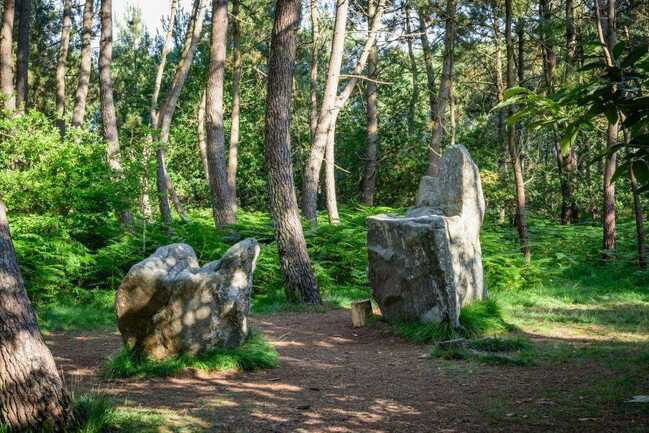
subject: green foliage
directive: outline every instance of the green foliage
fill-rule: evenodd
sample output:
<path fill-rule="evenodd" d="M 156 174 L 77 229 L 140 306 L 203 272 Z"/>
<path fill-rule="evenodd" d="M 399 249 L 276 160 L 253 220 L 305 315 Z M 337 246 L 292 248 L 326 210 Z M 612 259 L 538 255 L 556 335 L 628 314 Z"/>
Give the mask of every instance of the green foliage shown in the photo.
<path fill-rule="evenodd" d="M 473 340 L 468 341 L 465 346 L 458 345 L 447 348 L 434 347 L 432 351 L 432 357 L 448 360 L 459 360 L 474 361 L 490 365 L 511 366 L 526 366 L 531 365 L 535 362 L 536 354 L 534 347 L 530 344 L 528 340 L 518 337 L 497 338 L 493 337 Z"/>
<path fill-rule="evenodd" d="M 278 355 L 276 351 L 260 333 L 252 332 L 246 340 L 240 347 L 233 349 L 217 349 L 195 357 L 184 355 L 180 355 L 157 361 L 149 359 L 142 354 L 125 348 L 117 355 L 107 361 L 102 370 L 102 375 L 107 378 L 130 377 L 161 377 L 172 376 L 190 368 L 210 372 L 219 372 L 236 370 L 243 371 L 251 371 L 259 369 L 275 368 L 278 364 Z"/>
<path fill-rule="evenodd" d="M 114 291 L 96 290 L 90 291 L 82 289 L 75 289 L 72 296 L 68 295 L 61 295 L 47 303 L 42 301 L 35 304 L 40 328 L 45 331 L 101 330 L 106 329 L 114 329 L 115 325 L 114 300 Z"/>
<path fill-rule="evenodd" d="M 437 342 L 461 337 L 470 338 L 481 337 L 487 335 L 495 335 L 502 334 L 512 328 L 503 320 L 500 309 L 496 303 L 490 300 L 473 303 L 463 308 L 460 315 L 460 328 L 454 329 L 445 322 L 440 324 L 415 322 L 395 323 L 394 328 L 398 335 L 409 341 L 420 344 Z"/>

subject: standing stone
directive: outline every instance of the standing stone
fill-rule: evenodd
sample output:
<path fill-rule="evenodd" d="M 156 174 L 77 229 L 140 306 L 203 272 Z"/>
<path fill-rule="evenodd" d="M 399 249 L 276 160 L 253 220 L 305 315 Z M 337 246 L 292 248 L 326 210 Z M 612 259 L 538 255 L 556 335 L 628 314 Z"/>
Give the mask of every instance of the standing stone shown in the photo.
<path fill-rule="evenodd" d="M 152 359 L 160 359 L 181 353 L 196 355 L 218 347 L 233 348 L 242 344 L 248 333 L 247 317 L 249 313 L 253 273 L 260 248 L 256 240 L 251 238 L 240 242 L 230 248 L 221 259 L 200 267 L 194 251 L 189 245 L 180 243 L 161 247 L 150 257 L 132 267 L 117 290 L 115 306 L 118 320 L 118 327 L 127 347 L 144 353 Z"/>
<path fill-rule="evenodd" d="M 417 206 L 407 212 L 406 217 L 379 215 L 368 218 L 368 240 L 369 282 L 384 317 L 389 320 L 402 321 L 447 322 L 458 328 L 461 307 L 474 300 L 485 299 L 487 295 L 484 283 L 479 234 L 485 211 L 485 203 L 480 181 L 479 171 L 465 147 L 457 145 L 449 148 L 442 157 L 439 175 L 435 177 L 428 176 L 422 177 L 417 198 Z"/>

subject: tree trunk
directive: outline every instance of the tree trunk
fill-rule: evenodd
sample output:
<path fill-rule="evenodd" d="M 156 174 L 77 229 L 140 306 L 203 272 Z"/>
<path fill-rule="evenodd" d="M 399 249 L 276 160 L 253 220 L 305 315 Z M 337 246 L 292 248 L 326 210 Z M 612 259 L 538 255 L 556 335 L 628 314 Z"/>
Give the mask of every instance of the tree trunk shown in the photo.
<path fill-rule="evenodd" d="M 224 80 L 228 16 L 227 15 L 227 0 L 212 0 L 212 26 L 206 104 L 207 148 L 209 182 L 214 222 L 217 227 L 235 223 L 235 210 L 232 196 L 229 189 L 226 168 L 225 145 L 223 116 Z"/>
<path fill-rule="evenodd" d="M 16 103 L 14 90 L 13 61 L 13 30 L 15 11 L 15 0 L 5 0 L 0 31 L 0 93 L 3 98 L 4 109 L 9 112 L 15 111 Z"/>
<path fill-rule="evenodd" d="M 236 210 L 237 202 L 237 179 L 238 157 L 238 148 L 240 137 L 240 84 L 242 69 L 240 47 L 240 25 L 239 18 L 240 0 L 233 0 L 232 3 L 232 33 L 233 49 L 232 58 L 233 62 L 232 85 L 231 91 L 232 95 L 230 144 L 228 152 L 227 169 L 227 181 L 232 205 Z"/>
<path fill-rule="evenodd" d="M 24 287 L 11 237 L 4 203 L 0 199 L 0 423 L 15 431 L 39 431 L 46 428 L 56 432 L 64 432 L 72 421 L 72 411 L 53 357 L 43 340 L 30 302 Z"/>
<path fill-rule="evenodd" d="M 441 141 L 444 130 L 444 117 L 449 101 L 450 92 L 454 60 L 454 49 L 456 33 L 456 25 L 455 21 L 456 9 L 456 0 L 447 0 L 446 18 L 444 44 L 444 59 L 438 97 L 432 119 L 433 127 L 430 147 L 429 152 L 429 162 L 427 172 L 428 176 L 437 176 L 439 172 L 439 165 L 441 158 Z"/>
<path fill-rule="evenodd" d="M 84 6 L 82 32 L 81 56 L 79 70 L 79 75 L 75 98 L 75 103 L 71 123 L 72 127 L 80 127 L 84 121 L 86 109 L 86 103 L 89 87 L 91 72 L 92 50 L 92 40 L 93 34 L 92 30 L 94 17 L 94 0 L 86 0 Z"/>
<path fill-rule="evenodd" d="M 376 181 L 376 174 L 378 147 L 378 117 L 377 94 L 377 85 L 375 81 L 377 77 L 378 52 L 376 44 L 372 48 L 368 61 L 368 80 L 366 86 L 367 131 L 367 149 L 361 199 L 361 203 L 368 206 L 373 206 Z M 368 11 L 369 20 L 372 20 L 376 11 L 375 2 L 370 0 Z M 413 74 L 413 89 L 415 85 L 416 68 Z M 411 50 L 411 42 L 409 38 L 409 50 Z"/>
<path fill-rule="evenodd" d="M 101 111 L 104 137 L 107 144 L 107 161 L 109 166 L 119 180 L 123 176 L 123 170 L 121 159 L 117 123 L 113 95 L 113 90 L 111 70 L 112 60 L 112 0 L 101 0 L 101 30 L 99 60 L 100 88 Z M 121 225 L 130 225 L 132 221 L 132 217 L 128 211 L 121 211 L 119 217 Z"/>
<path fill-rule="evenodd" d="M 294 186 L 290 144 L 290 131 L 292 96 L 292 84 L 295 65 L 296 49 L 296 35 L 300 22 L 301 0 L 277 0 L 271 43 L 267 85 L 265 129 L 265 158 L 268 175 L 269 200 L 277 235 L 277 242 L 281 269 L 285 280 L 286 294 L 288 301 L 316 304 L 321 303 L 320 293 L 311 268 L 299 214 Z"/>
<path fill-rule="evenodd" d="M 336 120 L 339 113 L 336 111 L 334 114 L 334 121 L 332 122 L 328 137 L 325 154 L 325 189 L 326 205 L 328 216 L 328 220 L 330 224 L 338 224 L 340 221 L 337 204 L 335 173 L 335 140 Z"/>
<path fill-rule="evenodd" d="M 362 52 L 350 76 L 352 77 L 346 84 L 341 93 L 337 95 L 337 90 L 343 55 L 345 30 L 349 5 L 347 0 L 341 0 L 337 3 L 335 27 L 324 95 L 320 110 L 315 136 L 311 146 L 308 162 L 305 168 L 303 191 L 303 214 L 312 224 L 316 224 L 317 196 L 320 173 L 332 122 L 335 122 L 333 114 L 340 111 L 351 95 L 358 80 L 358 76 L 365 67 L 376 38 L 384 7 L 385 0 L 378 0 L 377 11 L 370 25 L 369 35 Z"/>
<path fill-rule="evenodd" d="M 419 19 L 420 25 L 419 29 L 424 61 L 426 69 L 427 83 L 427 88 L 429 99 L 429 112 L 428 114 L 429 126 L 432 130 L 432 124 L 433 114 L 435 110 L 436 102 L 435 92 L 436 88 L 435 77 L 433 68 L 432 49 L 429 41 L 427 32 L 429 24 L 427 13 L 422 9 L 418 7 L 418 2 L 415 2 Z"/>
<path fill-rule="evenodd" d="M 629 166 L 629 173 L 634 201 L 634 210 L 636 225 L 636 234 L 638 253 L 638 262 L 640 269 L 646 269 L 647 265 L 646 248 L 646 238 L 644 224 L 644 219 L 640 195 L 638 188 L 637 180 L 632 166 Z"/>
<path fill-rule="evenodd" d="M 188 217 L 172 183 L 166 165 L 165 154 L 168 143 L 171 124 L 180 94 L 185 83 L 201 36 L 204 19 L 207 7 L 207 0 L 196 0 L 185 37 L 182 54 L 171 85 L 166 98 L 159 112 L 155 114 L 157 126 L 160 132 L 159 145 L 157 151 L 157 163 L 163 165 L 157 169 L 157 175 L 165 177 L 157 180 L 158 192 L 160 203 L 160 210 L 164 221 L 170 221 L 171 216 L 164 216 L 163 212 L 169 212 L 168 204 L 164 203 L 169 195 L 177 212 L 183 221 L 187 221 Z M 153 108 L 158 96 L 154 93 L 155 98 L 151 99 Z M 165 70 L 161 60 L 160 69 Z"/>
<path fill-rule="evenodd" d="M 30 47 L 30 31 L 32 15 L 31 10 L 31 0 L 21 0 L 20 7 L 17 53 L 16 56 L 16 103 L 20 111 L 24 111 L 29 108 L 28 91 L 28 82 Z"/>
<path fill-rule="evenodd" d="M 616 230 L 615 186 L 613 179 L 616 169 L 617 154 L 613 152 L 607 156 L 604 164 L 603 183 L 603 203 L 602 210 L 603 245 L 602 260 L 608 260 L 615 252 Z M 617 41 L 616 33 L 615 12 L 615 0 L 608 0 L 606 17 L 602 17 L 602 12 L 600 7 L 599 0 L 595 0 L 595 8 L 598 33 L 606 61 L 609 66 L 613 66 L 613 62 L 612 53 Z M 619 119 L 614 122 L 609 122 L 607 130 L 607 149 L 617 144 L 619 129 Z"/>
<path fill-rule="evenodd" d="M 414 53 L 411 20 L 410 0 L 406 0 L 404 7 L 405 19 L 406 17 L 405 26 L 407 35 L 406 39 L 411 72 L 412 91 L 409 104 L 408 123 L 408 131 L 410 136 L 415 135 L 417 106 L 419 97 L 418 75 L 416 58 Z M 368 65 L 368 69 L 371 68 L 371 59 Z M 368 75 L 372 78 L 369 70 Z M 369 84 L 368 86 L 368 93 L 369 91 Z"/>
<path fill-rule="evenodd" d="M 514 174 L 516 199 L 516 223 L 522 255 L 526 261 L 530 261 L 530 253 L 528 239 L 528 234 L 526 210 L 526 195 L 519 149 L 516 142 L 515 129 L 513 126 L 509 126 L 507 132 L 507 146 L 511 160 Z M 512 32 L 512 0 L 505 0 L 506 18 L 506 27 L 505 31 L 507 51 L 507 87 L 512 88 L 515 82 L 514 71 L 514 50 Z M 519 65 L 520 69 L 525 65 Z"/>
<path fill-rule="evenodd" d="M 317 5 L 317 0 L 310 0 L 310 15 L 312 35 L 311 48 L 310 88 L 310 102 L 311 106 L 310 115 L 310 137 L 312 143 L 314 141 L 318 120 L 318 102 L 317 98 L 318 84 L 318 54 L 319 32 L 319 27 Z"/>
<path fill-rule="evenodd" d="M 58 58 L 56 70 L 56 106 L 57 124 L 60 130 L 62 138 L 65 134 L 65 79 L 67 60 L 69 51 L 71 27 L 72 27 L 72 9 L 71 0 L 64 0 L 63 6 L 62 25 L 61 35 Z"/>
<path fill-rule="evenodd" d="M 206 126 L 205 122 L 206 102 L 206 91 L 203 91 L 199 104 L 197 108 L 197 134 L 199 150 L 206 180 L 209 182 L 208 165 L 206 146 Z"/>
<path fill-rule="evenodd" d="M 504 93 L 505 87 L 503 79 L 501 53 L 502 51 L 501 46 L 500 17 L 498 13 L 494 12 L 492 27 L 494 34 L 494 45 L 495 49 L 494 56 L 494 70 L 496 90 L 496 99 L 499 104 L 504 100 Z M 504 142 L 505 114 L 504 110 L 498 110 L 497 115 L 497 134 L 498 140 Z M 508 152 L 506 148 L 504 152 Z"/>
<path fill-rule="evenodd" d="M 573 66 L 575 62 L 577 54 L 577 36 L 575 22 L 575 11 L 574 0 L 566 0 L 565 5 L 565 15 L 566 13 L 565 22 L 566 52 L 567 56 L 566 61 L 569 66 Z"/>

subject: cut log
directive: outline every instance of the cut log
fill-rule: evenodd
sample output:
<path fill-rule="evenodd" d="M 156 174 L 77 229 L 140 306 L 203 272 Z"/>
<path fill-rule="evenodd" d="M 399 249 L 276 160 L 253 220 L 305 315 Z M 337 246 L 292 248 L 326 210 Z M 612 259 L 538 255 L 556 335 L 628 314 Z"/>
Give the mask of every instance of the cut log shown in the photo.
<path fill-rule="evenodd" d="M 352 323 L 353 327 L 366 327 L 368 320 L 372 313 L 372 307 L 370 299 L 366 300 L 356 301 L 352 303 L 351 307 Z"/>

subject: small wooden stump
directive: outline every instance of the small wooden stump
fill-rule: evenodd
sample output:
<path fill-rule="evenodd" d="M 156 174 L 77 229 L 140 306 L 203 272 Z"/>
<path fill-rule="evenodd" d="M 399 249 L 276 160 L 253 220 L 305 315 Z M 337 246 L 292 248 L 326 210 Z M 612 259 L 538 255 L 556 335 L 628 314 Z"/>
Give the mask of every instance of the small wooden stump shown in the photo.
<path fill-rule="evenodd" d="M 352 303 L 351 308 L 352 324 L 354 328 L 362 327 L 366 326 L 369 318 L 372 314 L 372 307 L 371 302 L 368 298 L 367 300 L 356 301 Z"/>

